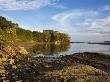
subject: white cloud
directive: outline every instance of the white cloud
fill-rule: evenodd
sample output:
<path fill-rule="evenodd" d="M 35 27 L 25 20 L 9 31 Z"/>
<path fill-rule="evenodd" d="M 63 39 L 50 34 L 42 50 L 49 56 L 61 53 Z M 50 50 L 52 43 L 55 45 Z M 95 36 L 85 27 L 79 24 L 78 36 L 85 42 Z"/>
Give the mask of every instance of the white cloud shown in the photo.
<path fill-rule="evenodd" d="M 81 10 L 79 9 L 75 10 L 71 10 L 56 14 L 56 15 L 51 18 L 58 23 L 58 25 L 62 27 L 62 28 L 59 29 L 65 29 L 65 32 L 67 32 L 73 35 L 73 34 L 84 35 L 98 35 L 96 36 L 102 35 L 100 36 L 106 35 L 110 35 L 110 16 L 108 16 L 104 18 L 100 18 L 100 17 L 102 14 L 102 13 L 98 11 L 88 10 Z"/>
<path fill-rule="evenodd" d="M 65 6 L 60 4 L 57 4 L 53 6 L 53 7 L 61 9 L 67 9 L 69 8 Z"/>
<path fill-rule="evenodd" d="M 110 11 L 110 5 L 106 5 L 101 8 L 99 8 L 103 11 Z"/>
<path fill-rule="evenodd" d="M 92 22 L 91 27 L 92 28 L 105 28 L 110 26 L 110 16 L 106 17 L 102 19 L 97 19 Z"/>
<path fill-rule="evenodd" d="M 56 14 L 56 15 L 52 17 L 53 20 L 57 22 L 61 27 L 62 25 L 62 29 L 70 29 L 70 31 L 73 30 L 78 30 L 81 26 L 82 28 L 86 26 L 86 28 L 89 24 L 89 22 L 90 22 L 94 19 L 96 15 L 98 15 L 99 12 L 90 10 L 81 10 L 75 9 L 77 10 L 71 10 Z"/>
<path fill-rule="evenodd" d="M 25 10 L 34 9 L 38 9 L 46 6 L 56 4 L 54 3 L 58 1 L 56 0 L 0 0 L 0 10 Z"/>
<path fill-rule="evenodd" d="M 88 29 L 88 32 L 91 32 L 103 34 L 107 34 L 108 35 L 109 34 L 110 36 L 110 16 L 106 17 L 102 19 L 97 19 L 93 21 L 88 25 L 90 25 Z"/>
<path fill-rule="evenodd" d="M 52 17 L 53 20 L 54 20 L 62 25 L 64 25 L 70 22 L 70 20 L 73 20 L 74 19 L 74 21 L 77 21 L 77 19 L 80 19 L 81 22 L 82 20 L 84 21 L 83 19 L 85 19 L 85 21 L 90 21 L 91 19 L 93 19 L 94 16 L 96 16 L 99 13 L 97 11 L 89 11 L 89 10 L 70 10 L 62 13 L 60 13 Z M 85 19 L 85 17 L 89 19 Z M 78 20 L 79 21 L 79 20 Z"/>

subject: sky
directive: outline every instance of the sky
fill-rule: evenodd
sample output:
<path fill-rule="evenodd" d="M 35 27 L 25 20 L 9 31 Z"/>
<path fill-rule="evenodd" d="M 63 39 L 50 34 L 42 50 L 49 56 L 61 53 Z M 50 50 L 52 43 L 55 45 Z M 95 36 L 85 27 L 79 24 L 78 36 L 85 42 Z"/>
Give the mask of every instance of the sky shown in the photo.
<path fill-rule="evenodd" d="M 47 29 L 58 31 L 62 32 L 67 33 L 71 36 L 71 41 L 97 41 L 102 42 L 100 41 L 110 40 L 110 0 L 0 0 L 0 16 L 3 16 L 7 18 L 7 19 L 19 24 L 20 27 L 30 30 L 34 30 L 41 31 Z"/>

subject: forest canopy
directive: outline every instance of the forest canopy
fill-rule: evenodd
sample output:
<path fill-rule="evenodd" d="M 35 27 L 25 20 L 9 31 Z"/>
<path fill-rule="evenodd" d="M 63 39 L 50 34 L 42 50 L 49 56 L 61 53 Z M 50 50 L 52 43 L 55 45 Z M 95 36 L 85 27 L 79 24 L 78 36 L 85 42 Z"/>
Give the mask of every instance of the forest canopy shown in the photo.
<path fill-rule="evenodd" d="M 68 34 L 64 33 L 61 33 L 57 31 L 49 30 L 43 30 L 43 32 L 36 31 L 32 31 L 24 29 L 18 26 L 20 25 L 13 23 L 13 22 L 8 20 L 4 17 L 0 16 L 0 40 L 7 41 L 12 41 L 16 40 L 25 41 L 29 41 L 44 42 L 70 42 L 70 38 Z"/>

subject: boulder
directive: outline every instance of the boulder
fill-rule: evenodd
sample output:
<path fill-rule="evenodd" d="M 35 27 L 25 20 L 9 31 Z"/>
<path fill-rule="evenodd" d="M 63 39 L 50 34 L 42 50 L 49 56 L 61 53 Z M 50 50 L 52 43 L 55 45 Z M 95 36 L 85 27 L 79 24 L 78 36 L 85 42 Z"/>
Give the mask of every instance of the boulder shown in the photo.
<path fill-rule="evenodd" d="M 11 55 L 15 53 L 14 47 L 13 49 L 11 46 L 6 46 L 8 47 L 5 47 L 1 50 L 3 51 L 7 53 L 7 54 L 11 54 Z"/>
<path fill-rule="evenodd" d="M 27 50 L 23 47 L 18 47 L 17 52 L 18 53 L 26 55 L 28 54 Z"/>

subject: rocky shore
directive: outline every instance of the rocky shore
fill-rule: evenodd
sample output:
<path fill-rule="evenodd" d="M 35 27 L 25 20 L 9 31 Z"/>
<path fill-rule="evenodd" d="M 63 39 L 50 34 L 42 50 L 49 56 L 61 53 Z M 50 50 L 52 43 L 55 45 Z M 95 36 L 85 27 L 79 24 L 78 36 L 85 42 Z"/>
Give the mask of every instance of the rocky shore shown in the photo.
<path fill-rule="evenodd" d="M 110 67 L 110 56 L 104 54 L 84 52 L 85 53 L 78 53 L 71 55 L 65 56 L 57 59 L 54 63 L 56 63 L 53 65 L 58 64 L 54 67 L 52 67 L 57 69 L 58 68 L 59 70 L 55 70 L 46 72 L 45 76 L 43 76 L 47 79 L 45 80 L 51 80 L 53 82 L 63 82 L 61 81 L 65 82 L 63 81 L 68 82 L 89 82 L 87 81 L 92 82 L 109 82 L 110 80 L 110 71 L 109 73 Z M 54 79 L 54 80 L 52 79 L 53 77 Z"/>
<path fill-rule="evenodd" d="M 9 44 L 0 43 L 0 82 L 110 82 L 110 55 L 106 54 L 98 53 L 91 53 L 89 52 L 77 53 L 69 55 L 63 56 L 56 58 L 56 60 L 50 62 L 46 61 L 45 62 L 41 60 L 45 57 L 38 58 L 40 57 L 37 57 L 33 59 L 29 53 L 24 47 L 18 46 L 9 45 Z"/>

